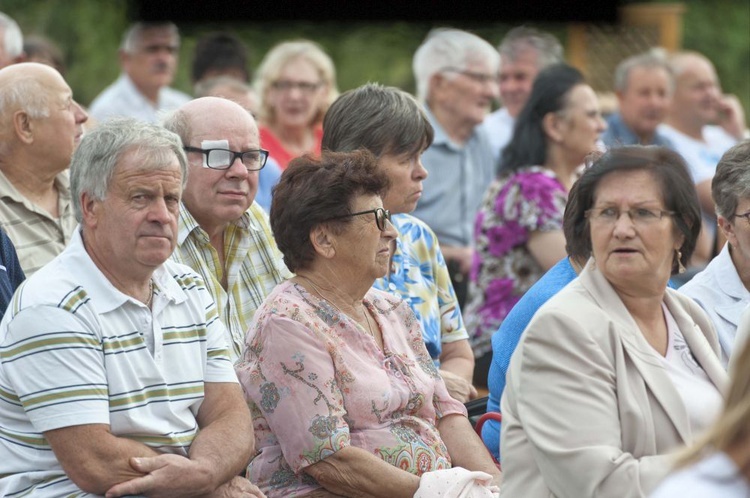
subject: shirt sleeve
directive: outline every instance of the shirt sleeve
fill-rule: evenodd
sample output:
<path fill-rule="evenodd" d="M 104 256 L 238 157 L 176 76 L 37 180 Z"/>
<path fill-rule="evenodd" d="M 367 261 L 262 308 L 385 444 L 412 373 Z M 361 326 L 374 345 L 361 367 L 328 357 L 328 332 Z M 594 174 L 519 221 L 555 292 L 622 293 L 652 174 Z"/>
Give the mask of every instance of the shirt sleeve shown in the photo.
<path fill-rule="evenodd" d="M 258 408 L 267 422 L 272 433 L 285 435 L 278 440 L 284 457 L 294 471 L 298 472 L 310 465 L 322 460 L 350 444 L 349 427 L 345 420 L 346 413 L 337 375 L 331 356 L 332 352 L 303 324 L 288 318 L 271 315 L 256 326 L 255 336 L 250 336 L 245 358 L 246 362 L 238 367 L 238 374 L 246 394 Z"/>
<path fill-rule="evenodd" d="M 435 409 L 436 419 L 453 414 L 461 414 L 466 416 L 467 412 L 465 406 L 449 394 L 446 386 L 427 350 L 418 327 L 410 327 L 405 330 L 405 334 L 411 350 L 415 357 L 415 361 L 434 383 L 433 404 Z M 407 324 L 417 324 L 418 322 L 411 307 L 406 303 L 402 301 L 395 311 L 400 323 Z"/>
<path fill-rule="evenodd" d="M 434 240 L 434 251 L 432 267 L 435 273 L 435 283 L 437 291 L 437 302 L 439 309 L 441 325 L 441 343 L 449 343 L 461 340 L 468 340 L 468 334 L 465 327 L 460 309 L 445 261 L 436 238 L 433 234 Z"/>
<path fill-rule="evenodd" d="M 24 309 L 8 321 L 6 334 L 0 347 L 0 360 L 11 386 L 36 430 L 42 432 L 65 427 L 88 424 L 110 424 L 108 386 L 100 334 L 73 314 L 60 308 L 45 306 L 34 306 Z"/>

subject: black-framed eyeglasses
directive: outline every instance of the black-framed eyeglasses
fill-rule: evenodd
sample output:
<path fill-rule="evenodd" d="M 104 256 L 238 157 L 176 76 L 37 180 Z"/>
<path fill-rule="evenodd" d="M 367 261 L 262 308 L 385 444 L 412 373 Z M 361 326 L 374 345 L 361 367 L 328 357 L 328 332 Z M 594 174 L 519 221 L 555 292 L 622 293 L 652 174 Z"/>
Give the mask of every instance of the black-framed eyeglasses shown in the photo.
<path fill-rule="evenodd" d="M 226 149 L 215 148 L 209 149 L 204 149 L 188 146 L 182 148 L 187 152 L 194 152 L 203 154 L 206 160 L 205 163 L 210 169 L 223 170 L 229 169 L 238 157 L 249 171 L 257 171 L 262 169 L 265 165 L 268 159 L 269 151 L 262 149 L 255 149 L 238 152 Z"/>
<path fill-rule="evenodd" d="M 748 224 L 750 224 L 750 211 L 740 214 L 734 214 L 733 217 L 740 217 L 745 219 Z"/>
<path fill-rule="evenodd" d="M 440 70 L 443 72 L 452 72 L 460 74 L 465 76 L 471 79 L 480 84 L 495 83 L 499 82 L 499 75 L 494 74 L 481 73 L 458 68 L 454 67 L 447 67 Z"/>
<path fill-rule="evenodd" d="M 367 210 L 348 214 L 335 217 L 330 219 L 339 219 L 372 213 L 376 214 L 375 215 L 375 219 L 377 227 L 381 231 L 385 231 L 386 225 L 386 221 L 390 222 L 391 218 L 391 214 L 390 211 L 383 208 L 374 208 L 376 209 Z"/>

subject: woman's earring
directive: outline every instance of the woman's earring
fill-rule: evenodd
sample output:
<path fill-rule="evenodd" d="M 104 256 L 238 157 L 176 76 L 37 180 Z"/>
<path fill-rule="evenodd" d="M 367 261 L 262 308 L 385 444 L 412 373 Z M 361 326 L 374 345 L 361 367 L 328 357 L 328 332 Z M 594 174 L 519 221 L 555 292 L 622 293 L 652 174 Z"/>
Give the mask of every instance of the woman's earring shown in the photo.
<path fill-rule="evenodd" d="M 677 250 L 676 249 L 676 254 L 678 269 L 678 273 L 680 274 L 685 273 L 686 269 L 681 260 L 682 255 L 681 251 Z"/>

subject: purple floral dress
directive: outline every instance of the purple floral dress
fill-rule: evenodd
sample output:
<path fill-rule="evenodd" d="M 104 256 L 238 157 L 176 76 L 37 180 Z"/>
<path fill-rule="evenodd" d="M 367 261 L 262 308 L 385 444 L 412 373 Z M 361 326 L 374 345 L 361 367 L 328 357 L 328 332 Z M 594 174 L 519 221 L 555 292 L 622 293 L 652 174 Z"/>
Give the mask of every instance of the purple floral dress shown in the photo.
<path fill-rule="evenodd" d="M 369 290 L 363 301 L 376 319 L 382 333 L 384 349 L 380 349 L 374 339 L 357 323 L 299 285 L 288 281 L 278 285 L 258 310 L 246 337 L 247 349 L 237 371 L 252 413 L 257 454 L 248 466 L 248 478 L 270 498 L 303 496 L 321 486 L 304 472 L 305 468 L 348 446 L 358 447 L 399 468 L 417 475 L 451 467 L 450 456 L 437 428 L 438 419 L 449 414 L 466 414 L 463 404 L 451 398 L 425 347 L 419 322 L 408 304 L 399 298 L 375 289 Z"/>
<path fill-rule="evenodd" d="M 495 180 L 486 193 L 475 222 L 475 254 L 470 277 L 471 281 L 469 298 L 464 318 L 476 358 L 482 356 L 491 350 L 491 337 L 520 298 L 544 273 L 543 269 L 531 255 L 526 245 L 532 232 L 561 230 L 567 192 L 551 170 L 538 166 L 530 166 Z"/>

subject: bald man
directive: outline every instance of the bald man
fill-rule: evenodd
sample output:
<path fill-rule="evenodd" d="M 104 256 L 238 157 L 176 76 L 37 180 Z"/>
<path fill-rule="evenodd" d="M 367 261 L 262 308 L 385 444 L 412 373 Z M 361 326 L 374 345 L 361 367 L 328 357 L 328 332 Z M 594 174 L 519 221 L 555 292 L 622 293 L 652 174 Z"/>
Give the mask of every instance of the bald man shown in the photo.
<path fill-rule="evenodd" d="M 172 258 L 191 267 L 204 278 L 229 333 L 230 356 L 234 362 L 239 358 L 244 346 L 244 337 L 256 310 L 275 286 L 290 276 L 273 238 L 265 211 L 254 201 L 258 186 L 258 175 L 267 160 L 267 152 L 260 148 L 258 128 L 253 116 L 239 105 L 226 99 L 215 97 L 203 97 L 184 104 L 165 121 L 164 126 L 179 135 L 187 153 L 189 167 L 188 182 L 183 195 L 179 216 L 178 246 Z"/>
<path fill-rule="evenodd" d="M 658 128 L 672 143 L 674 149 L 685 157 L 694 179 L 703 211 L 713 216 L 715 210 L 711 192 L 711 181 L 721 156 L 743 136 L 746 127 L 743 110 L 736 96 L 722 95 L 720 84 L 713 64 L 704 56 L 696 52 L 682 52 L 674 55 L 668 61 L 675 78 L 675 86 L 671 105 L 664 124 Z"/>
<path fill-rule="evenodd" d="M 19 63 L 0 69 L 0 226 L 6 231 L 16 248 L 24 272 L 29 276 L 51 260 L 63 250 L 69 241 L 77 224 L 73 213 L 67 171 L 72 155 L 83 134 L 83 125 L 88 116 L 73 98 L 71 89 L 60 74 L 51 67 L 36 63 Z"/>

